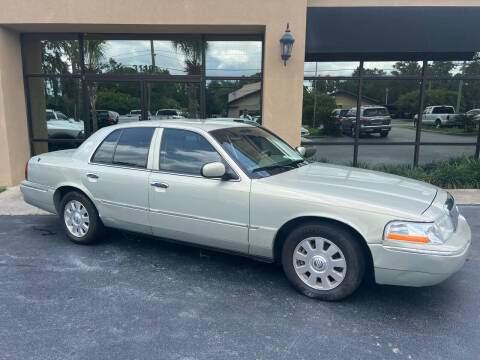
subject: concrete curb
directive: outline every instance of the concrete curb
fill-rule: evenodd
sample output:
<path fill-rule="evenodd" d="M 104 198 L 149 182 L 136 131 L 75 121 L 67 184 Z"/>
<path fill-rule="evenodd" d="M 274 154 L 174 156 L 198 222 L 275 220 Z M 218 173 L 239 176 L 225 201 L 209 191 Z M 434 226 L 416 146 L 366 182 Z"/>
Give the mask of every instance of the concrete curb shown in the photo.
<path fill-rule="evenodd" d="M 445 189 L 450 192 L 455 199 L 456 203 L 459 205 L 480 205 L 480 189 Z"/>

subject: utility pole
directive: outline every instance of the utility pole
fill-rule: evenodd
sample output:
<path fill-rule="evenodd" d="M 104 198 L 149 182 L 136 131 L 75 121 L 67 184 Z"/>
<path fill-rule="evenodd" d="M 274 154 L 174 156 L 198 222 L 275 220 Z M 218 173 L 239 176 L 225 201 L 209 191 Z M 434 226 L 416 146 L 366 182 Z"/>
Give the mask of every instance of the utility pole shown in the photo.
<path fill-rule="evenodd" d="M 313 85 L 314 102 L 313 115 L 313 128 L 315 128 L 316 120 L 316 105 L 317 101 L 316 86 L 317 80 L 314 80 Z M 315 78 L 317 75 L 317 62 L 315 62 Z"/>
<path fill-rule="evenodd" d="M 155 58 L 156 55 L 154 51 L 154 44 L 153 40 L 150 40 L 151 55 L 152 65 L 152 73 L 155 73 L 156 69 Z M 147 120 L 148 118 L 148 111 L 150 111 L 151 99 L 151 83 L 149 82 L 147 87 L 148 95 L 147 114 Z"/>
<path fill-rule="evenodd" d="M 455 110 L 458 114 L 460 111 L 461 101 L 463 85 L 464 81 L 462 80 L 459 81 L 459 86 L 457 94 L 457 102 Z M 466 65 L 466 61 L 464 61 L 462 71 L 463 73 Z"/>
<path fill-rule="evenodd" d="M 385 105 L 388 105 L 388 98 L 389 92 L 389 88 L 386 88 L 385 95 Z"/>

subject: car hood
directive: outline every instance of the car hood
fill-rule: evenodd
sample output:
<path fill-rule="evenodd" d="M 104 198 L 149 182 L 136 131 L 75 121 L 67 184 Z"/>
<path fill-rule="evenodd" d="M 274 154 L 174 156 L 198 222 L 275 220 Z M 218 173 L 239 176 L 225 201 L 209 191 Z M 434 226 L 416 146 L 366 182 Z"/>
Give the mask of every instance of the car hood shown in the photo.
<path fill-rule="evenodd" d="M 420 215 L 430 206 L 436 195 L 438 188 L 432 185 L 418 181 L 381 172 L 336 165 L 317 163 L 312 163 L 293 170 L 258 180 L 275 187 L 280 191 L 285 190 L 292 194 L 301 193 L 315 200 L 327 202 L 341 206 L 365 208 L 364 204 L 374 208 L 378 211 L 391 210 L 405 214 Z"/>

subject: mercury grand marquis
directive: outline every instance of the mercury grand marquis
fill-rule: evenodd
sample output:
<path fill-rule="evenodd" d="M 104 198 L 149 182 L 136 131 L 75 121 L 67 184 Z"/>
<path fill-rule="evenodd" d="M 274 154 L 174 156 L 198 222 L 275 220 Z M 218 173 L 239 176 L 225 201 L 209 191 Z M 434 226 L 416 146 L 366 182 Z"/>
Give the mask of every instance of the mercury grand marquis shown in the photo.
<path fill-rule="evenodd" d="M 100 129 L 76 149 L 51 152 L 31 157 L 26 166 L 26 178 L 20 186 L 26 202 L 59 215 L 67 235 L 74 243 L 89 244 L 101 239 L 105 228 L 117 228 L 156 236 L 171 240 L 248 256 L 267 261 L 280 263 L 292 285 L 305 295 L 325 300 L 339 300 L 353 293 L 368 274 L 373 275 L 376 283 L 409 286 L 425 286 L 439 283 L 460 269 L 465 261 L 471 241 L 470 228 L 449 193 L 437 187 L 417 181 L 383 173 L 336 165 L 307 162 L 302 156 L 305 148 L 294 149 L 269 130 L 248 124 L 203 120 L 163 120 L 110 126 Z"/>

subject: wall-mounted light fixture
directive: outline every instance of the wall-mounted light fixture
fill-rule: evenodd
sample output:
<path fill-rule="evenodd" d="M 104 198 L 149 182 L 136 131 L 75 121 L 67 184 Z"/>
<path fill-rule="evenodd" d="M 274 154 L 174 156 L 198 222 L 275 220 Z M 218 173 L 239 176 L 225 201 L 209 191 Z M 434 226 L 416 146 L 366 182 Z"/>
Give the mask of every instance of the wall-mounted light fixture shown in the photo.
<path fill-rule="evenodd" d="M 281 48 L 281 57 L 284 62 L 285 67 L 287 61 L 291 56 L 293 44 L 295 40 L 292 35 L 290 31 L 289 25 L 287 22 L 287 26 L 284 34 L 280 40 Z"/>

